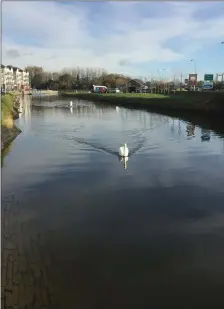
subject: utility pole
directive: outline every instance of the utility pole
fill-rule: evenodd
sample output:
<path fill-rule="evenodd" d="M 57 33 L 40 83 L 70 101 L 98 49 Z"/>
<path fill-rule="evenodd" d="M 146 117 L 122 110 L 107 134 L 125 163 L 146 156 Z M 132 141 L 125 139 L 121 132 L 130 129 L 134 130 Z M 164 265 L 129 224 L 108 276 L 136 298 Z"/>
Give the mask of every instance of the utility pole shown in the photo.
<path fill-rule="evenodd" d="M 193 63 L 194 69 L 194 74 L 196 74 L 196 67 L 195 60 L 193 59 L 190 61 Z"/>
<path fill-rule="evenodd" d="M 150 82 L 151 90 L 151 94 L 153 91 L 153 83 L 152 85 L 153 81 L 153 78 L 151 73 L 151 84 Z"/>
<path fill-rule="evenodd" d="M 180 90 L 182 93 L 182 83 L 183 73 L 181 71 L 180 82 Z"/>

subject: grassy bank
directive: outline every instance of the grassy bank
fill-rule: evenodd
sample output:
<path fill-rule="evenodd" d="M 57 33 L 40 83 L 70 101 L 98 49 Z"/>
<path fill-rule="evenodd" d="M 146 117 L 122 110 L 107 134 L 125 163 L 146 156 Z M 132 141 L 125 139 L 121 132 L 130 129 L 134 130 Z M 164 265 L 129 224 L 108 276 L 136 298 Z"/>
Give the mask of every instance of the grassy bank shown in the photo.
<path fill-rule="evenodd" d="M 18 113 L 15 107 L 15 96 L 14 98 L 13 94 L 8 94 L 1 97 L 1 125 L 4 127 L 11 128 L 14 126 L 14 122 L 13 119 L 15 119 Z"/>
<path fill-rule="evenodd" d="M 2 138 L 1 149 L 3 154 L 5 152 L 4 151 L 16 137 L 21 131 L 16 127 L 14 123 L 14 119 L 18 118 L 19 113 L 17 108 L 18 102 L 17 97 L 11 94 L 8 94 L 1 97 L 1 134 Z"/>
<path fill-rule="evenodd" d="M 88 100 L 96 102 L 103 102 L 123 106 L 135 108 L 145 108 L 159 112 L 170 111 L 168 110 L 179 111 L 184 111 L 198 113 L 202 113 L 218 115 L 224 115 L 224 92 L 186 92 L 173 94 L 169 95 L 157 94 L 127 94 L 123 93 L 113 94 L 102 94 L 83 93 L 65 92 L 60 94 L 63 96 L 73 97 L 85 100 Z"/>

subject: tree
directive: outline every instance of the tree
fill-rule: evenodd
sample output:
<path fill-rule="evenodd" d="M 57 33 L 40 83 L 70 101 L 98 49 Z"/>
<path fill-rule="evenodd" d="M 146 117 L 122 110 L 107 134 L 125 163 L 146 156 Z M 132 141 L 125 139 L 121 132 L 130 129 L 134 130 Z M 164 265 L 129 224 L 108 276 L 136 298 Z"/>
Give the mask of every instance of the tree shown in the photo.
<path fill-rule="evenodd" d="M 34 66 L 28 66 L 24 69 L 27 71 L 28 71 L 31 79 L 37 74 L 39 73 L 43 73 L 44 71 L 42 67 Z"/>
<path fill-rule="evenodd" d="M 74 81 L 71 75 L 66 73 L 67 74 L 64 74 L 60 76 L 59 77 L 59 84 L 61 89 L 71 89 L 72 87 L 73 81 Z"/>
<path fill-rule="evenodd" d="M 34 75 L 34 76 L 31 80 L 31 87 L 34 88 L 40 89 L 44 89 L 46 88 L 46 84 L 48 80 L 48 78 L 46 74 L 47 73 L 41 72 L 39 72 Z"/>
<path fill-rule="evenodd" d="M 204 81 L 201 80 L 197 82 L 198 87 L 199 86 L 203 86 L 204 85 Z"/>

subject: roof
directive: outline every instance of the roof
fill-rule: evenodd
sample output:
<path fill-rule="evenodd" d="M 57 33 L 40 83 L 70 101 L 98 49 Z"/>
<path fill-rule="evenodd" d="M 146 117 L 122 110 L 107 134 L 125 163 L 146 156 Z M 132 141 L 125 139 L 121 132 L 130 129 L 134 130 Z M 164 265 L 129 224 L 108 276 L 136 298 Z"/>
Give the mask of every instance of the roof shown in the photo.
<path fill-rule="evenodd" d="M 131 79 L 133 80 L 129 80 L 128 83 L 133 82 L 134 82 L 140 85 L 141 86 L 145 85 L 144 84 L 144 82 L 142 80 L 138 79 Z"/>
<path fill-rule="evenodd" d="M 4 66 L 6 65 L 1 64 L 1 68 L 7 68 L 15 70 L 19 70 L 19 72 L 24 72 L 29 73 L 26 69 L 24 70 L 14 66 L 10 65 Z"/>

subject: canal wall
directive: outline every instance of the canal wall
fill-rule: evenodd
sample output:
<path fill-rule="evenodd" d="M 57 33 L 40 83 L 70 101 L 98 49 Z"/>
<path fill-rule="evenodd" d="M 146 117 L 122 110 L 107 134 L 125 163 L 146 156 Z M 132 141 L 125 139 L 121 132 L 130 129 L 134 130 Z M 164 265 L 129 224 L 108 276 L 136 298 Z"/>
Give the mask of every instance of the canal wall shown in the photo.
<path fill-rule="evenodd" d="M 16 119 L 19 117 L 19 109 L 18 111 L 20 98 L 11 94 L 6 94 L 8 95 L 2 95 L 1 100 L 1 146 L 2 154 L 4 154 L 4 152 L 10 144 L 21 132 L 21 130 L 15 126 L 14 121 Z"/>
<path fill-rule="evenodd" d="M 170 95 L 146 94 L 104 94 L 82 93 L 73 93 L 65 92 L 60 94 L 62 96 L 69 97 L 73 97 L 85 100 L 108 103 L 126 107 L 137 108 L 143 108 L 147 109 L 151 111 L 160 112 L 174 111 L 183 112 L 187 112 L 203 114 L 220 116 L 224 117 L 224 92 L 186 92 L 178 93 Z"/>
<path fill-rule="evenodd" d="M 33 91 L 26 93 L 23 94 L 29 94 L 35 96 L 39 96 L 43 95 L 50 96 L 56 96 L 60 93 L 58 91 L 50 90 L 35 90 L 37 91 Z"/>

